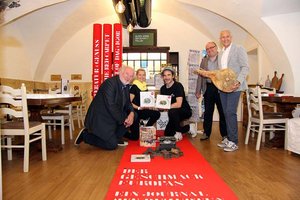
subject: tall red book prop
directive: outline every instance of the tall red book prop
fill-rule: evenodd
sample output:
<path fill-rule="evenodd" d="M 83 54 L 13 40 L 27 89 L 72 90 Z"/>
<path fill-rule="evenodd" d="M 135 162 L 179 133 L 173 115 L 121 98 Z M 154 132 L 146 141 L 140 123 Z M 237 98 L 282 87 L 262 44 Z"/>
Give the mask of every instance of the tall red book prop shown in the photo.
<path fill-rule="evenodd" d="M 103 81 L 112 76 L 112 25 L 110 24 L 104 24 L 103 27 Z"/>
<path fill-rule="evenodd" d="M 94 24 L 93 29 L 93 57 L 92 66 L 93 64 L 92 78 L 93 83 L 92 86 L 92 96 L 94 97 L 96 94 L 100 86 L 102 81 L 101 78 L 101 70 L 102 58 L 101 60 L 102 52 L 102 25 L 100 24 Z"/>
<path fill-rule="evenodd" d="M 118 74 L 119 69 L 122 65 L 122 54 L 123 50 L 122 43 L 122 24 L 117 23 L 112 26 L 112 24 L 94 24 L 93 29 L 93 45 L 92 76 L 92 96 L 94 97 L 103 81 L 113 76 Z M 113 47 L 114 53 L 112 57 L 112 49 Z"/>
<path fill-rule="evenodd" d="M 114 35 L 113 48 L 114 52 L 113 57 L 113 68 L 114 66 L 113 74 L 116 75 L 117 75 L 119 71 L 119 67 L 120 69 L 122 65 L 122 55 L 123 51 L 122 42 L 122 25 L 119 23 L 115 24 L 114 25 Z"/>

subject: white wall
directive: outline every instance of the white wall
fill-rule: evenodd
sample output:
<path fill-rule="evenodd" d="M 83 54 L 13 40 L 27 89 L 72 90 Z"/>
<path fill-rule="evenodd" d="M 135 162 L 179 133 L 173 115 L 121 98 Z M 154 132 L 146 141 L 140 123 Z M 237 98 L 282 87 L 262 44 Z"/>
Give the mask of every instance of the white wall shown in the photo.
<path fill-rule="evenodd" d="M 148 28 L 158 29 L 157 44 L 159 46 L 170 46 L 170 51 L 178 51 L 179 53 L 180 80 L 187 89 L 187 75 L 188 77 L 187 65 L 188 53 L 189 49 L 197 49 L 195 50 L 203 49 L 207 41 L 212 39 L 208 38 L 188 24 L 182 21 L 161 13 L 154 13 L 151 25 Z M 51 74 L 62 74 L 62 78 L 69 78 L 72 73 L 83 73 L 83 81 L 91 81 L 91 74 L 92 70 L 91 66 L 92 56 L 92 34 L 93 26 L 90 24 L 73 36 L 59 51 L 46 72 L 42 80 L 49 81 Z M 115 23 L 116 21 L 115 16 L 111 16 L 94 23 Z M 129 46 L 129 33 L 124 29 L 123 34 L 123 46 Z M 175 19 L 176 23 L 173 23 Z M 165 20 L 158 20 L 163 19 Z"/>
<path fill-rule="evenodd" d="M 22 35 L 18 30 L 14 28 L 14 25 L 11 25 L 12 29 L 0 29 L 0 41 L 1 39 L 0 46 L 0 77 L 8 77 L 17 79 L 21 79 L 21 76 L 28 80 L 32 80 L 32 70 L 29 57 L 24 48 L 25 48 L 24 41 Z"/>
<path fill-rule="evenodd" d="M 249 74 L 247 79 L 247 83 L 250 84 L 256 84 L 260 82 L 261 81 L 260 79 L 259 72 L 258 67 L 259 69 L 258 62 L 257 49 L 251 50 L 253 51 L 248 52 L 248 58 L 250 70 L 249 69 Z"/>
<path fill-rule="evenodd" d="M 296 77 L 300 74 L 300 69 L 299 65 L 300 61 L 299 53 L 300 39 L 299 34 L 300 36 L 300 12 L 296 12 L 294 13 L 286 14 L 267 17 L 262 18 L 265 22 L 273 31 L 278 38 L 285 52 L 291 66 L 291 73 L 286 73 L 286 71 L 282 70 L 278 70 L 279 66 L 275 66 L 275 70 L 277 70 L 279 74 L 285 73 L 285 77 L 284 80 L 288 80 L 289 82 L 293 82 L 296 84 L 291 85 L 287 88 L 285 88 L 285 83 L 288 81 L 284 81 L 284 83 L 282 86 L 283 90 L 286 89 L 287 92 L 291 92 L 295 93 L 300 94 L 300 79 Z M 285 66 L 280 66 L 281 69 L 285 69 Z M 280 57 L 285 55 L 276 55 Z"/>

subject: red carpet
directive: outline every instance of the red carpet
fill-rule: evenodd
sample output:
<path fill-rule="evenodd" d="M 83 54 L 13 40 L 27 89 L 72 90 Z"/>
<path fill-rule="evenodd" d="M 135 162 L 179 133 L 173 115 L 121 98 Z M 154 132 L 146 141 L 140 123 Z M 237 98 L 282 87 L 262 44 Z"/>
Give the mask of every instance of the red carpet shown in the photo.
<path fill-rule="evenodd" d="M 179 158 L 174 158 L 167 160 L 161 157 L 156 157 L 147 163 L 134 163 L 130 162 L 131 154 L 142 154 L 147 148 L 140 147 L 138 142 L 132 142 L 131 140 L 125 150 L 119 166 L 113 179 L 106 197 L 107 200 L 126 200 L 141 200 L 143 199 L 154 200 L 158 199 L 163 200 L 182 200 L 180 199 L 189 200 L 206 200 L 210 199 L 217 200 L 231 200 L 238 199 L 233 192 L 217 174 L 213 169 L 197 150 L 191 144 L 186 137 L 176 145 L 183 151 L 184 155 Z"/>

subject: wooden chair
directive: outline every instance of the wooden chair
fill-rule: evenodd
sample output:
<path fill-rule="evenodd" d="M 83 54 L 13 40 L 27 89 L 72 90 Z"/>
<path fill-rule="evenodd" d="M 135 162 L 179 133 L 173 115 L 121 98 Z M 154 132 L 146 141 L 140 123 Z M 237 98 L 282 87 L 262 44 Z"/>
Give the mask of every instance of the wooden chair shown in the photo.
<path fill-rule="evenodd" d="M 8 86 L 0 85 L 0 100 L 1 108 L 0 106 L 1 129 L 1 136 L 8 142 L 4 144 L 3 143 L 2 148 L 8 148 L 8 160 L 12 160 L 12 148 L 24 148 L 24 162 L 23 171 L 28 173 L 29 169 L 29 153 L 30 143 L 35 142 L 33 141 L 41 140 L 42 154 L 42 159 L 43 161 L 47 160 L 46 151 L 46 143 L 45 128 L 45 124 L 40 122 L 30 122 L 28 116 L 28 111 L 26 93 L 26 88 L 24 84 L 22 84 L 21 89 L 14 89 Z M 24 140 L 23 144 L 12 144 L 12 136 L 23 136 Z M 7 118 L 7 116 L 14 117 L 14 119 L 10 121 Z"/>
<path fill-rule="evenodd" d="M 56 109 L 51 109 L 46 112 L 42 112 L 41 115 L 42 119 L 47 121 L 46 124 L 48 127 L 49 138 L 52 139 L 52 134 L 51 129 L 52 125 L 56 130 L 56 126 L 59 125 L 61 126 L 61 143 L 64 144 L 65 144 L 65 126 L 68 126 L 69 128 L 70 139 L 72 140 L 73 138 L 73 131 L 72 120 L 73 122 L 72 115 L 72 106 L 70 103 L 67 107 L 67 110 L 59 110 L 61 109 L 55 110 Z M 56 122 L 59 121 L 59 123 Z"/>
<path fill-rule="evenodd" d="M 84 126 L 84 122 L 86 114 L 88 109 L 87 110 L 88 104 L 87 106 L 88 100 L 88 93 L 89 92 L 85 91 L 81 94 L 82 100 L 81 104 L 79 108 L 80 118 L 83 128 Z"/>
<path fill-rule="evenodd" d="M 268 92 L 263 90 L 258 86 L 255 88 L 248 88 L 246 93 L 248 112 L 248 123 L 245 141 L 245 144 L 248 144 L 249 140 L 250 132 L 257 133 L 256 151 L 260 149 L 262 137 L 264 139 L 264 133 L 267 131 L 273 132 L 274 131 L 285 131 L 285 144 L 287 140 L 287 123 L 288 119 L 283 117 L 283 114 L 276 112 L 265 112 L 263 106 L 268 106 L 268 103 L 263 103 L 262 98 L 262 94 Z M 270 104 L 271 107 L 274 106 Z M 286 143 L 285 148 L 286 150 Z"/>

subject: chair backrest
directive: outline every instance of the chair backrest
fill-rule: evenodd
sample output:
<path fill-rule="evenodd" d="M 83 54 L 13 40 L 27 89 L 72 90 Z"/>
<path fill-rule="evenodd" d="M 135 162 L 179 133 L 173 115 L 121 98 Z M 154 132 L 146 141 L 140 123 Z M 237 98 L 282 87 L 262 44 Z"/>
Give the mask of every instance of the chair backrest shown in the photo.
<path fill-rule="evenodd" d="M 247 103 L 248 113 L 249 119 L 254 116 L 255 116 L 258 118 L 263 119 L 264 117 L 263 112 L 264 114 L 264 106 L 268 106 L 268 107 L 273 109 L 273 112 L 277 112 L 277 109 L 276 104 L 270 103 L 262 100 L 263 95 L 267 95 L 276 93 L 276 90 L 271 90 L 263 88 L 261 88 L 258 86 L 254 87 L 256 88 L 248 88 L 247 93 L 246 91 Z"/>
<path fill-rule="evenodd" d="M 247 101 L 248 115 L 249 119 L 255 116 L 258 118 L 263 119 L 263 112 L 261 94 L 260 87 L 258 86 L 254 88 L 251 88 L 253 87 L 248 88 L 246 93 Z"/>
<path fill-rule="evenodd" d="M 29 130 L 28 112 L 27 103 L 26 92 L 26 88 L 24 84 L 25 83 L 23 83 L 20 89 L 14 89 L 11 87 L 3 85 L 0 85 L 0 105 L 1 103 L 0 110 L 0 118 L 2 119 L 6 117 L 7 115 L 12 116 L 16 118 L 22 118 L 24 123 L 24 126 L 25 130 Z"/>
<path fill-rule="evenodd" d="M 274 88 L 260 88 L 262 89 L 260 91 L 262 95 L 265 95 L 276 94 L 276 89 Z M 266 102 L 268 101 L 262 101 L 263 106 L 266 106 L 273 109 L 273 112 L 277 112 L 277 107 L 276 103 Z"/>
<path fill-rule="evenodd" d="M 86 109 L 87 108 L 88 94 L 86 90 L 85 91 L 81 93 L 82 101 L 82 105 L 83 109 Z"/>

